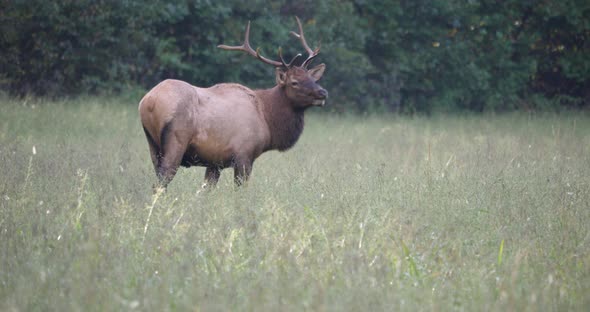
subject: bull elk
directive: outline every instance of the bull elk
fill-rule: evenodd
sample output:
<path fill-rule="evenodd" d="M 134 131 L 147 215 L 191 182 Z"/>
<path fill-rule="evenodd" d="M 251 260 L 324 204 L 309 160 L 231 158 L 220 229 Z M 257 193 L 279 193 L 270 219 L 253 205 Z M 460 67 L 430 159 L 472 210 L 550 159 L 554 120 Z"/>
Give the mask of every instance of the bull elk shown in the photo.
<path fill-rule="evenodd" d="M 169 79 L 161 82 L 146 94 L 139 103 L 139 114 L 149 146 L 151 157 L 160 187 L 166 187 L 173 178 L 179 167 L 206 166 L 205 185 L 213 186 L 217 183 L 222 169 L 233 166 L 235 184 L 240 185 L 247 180 L 251 172 L 254 160 L 266 151 L 275 150 L 284 151 L 294 146 L 301 134 L 304 126 L 304 111 L 313 106 L 323 106 L 329 93 L 317 83 L 325 71 L 325 65 L 321 64 L 310 69 L 306 69 L 319 52 L 319 47 L 313 51 L 306 42 L 301 21 L 296 17 L 299 32 L 291 32 L 301 43 L 308 56 L 298 67 L 293 63 L 301 54 L 296 55 L 288 64 L 284 61 L 280 47 L 278 51 L 280 61 L 271 60 L 261 55 L 259 49 L 255 50 L 249 44 L 250 22 L 246 27 L 244 41 L 240 46 L 219 45 L 218 48 L 234 51 L 242 51 L 275 68 L 276 84 L 272 89 L 254 90 L 242 85 L 233 83 L 221 83 L 208 88 L 197 87 L 183 81 Z"/>

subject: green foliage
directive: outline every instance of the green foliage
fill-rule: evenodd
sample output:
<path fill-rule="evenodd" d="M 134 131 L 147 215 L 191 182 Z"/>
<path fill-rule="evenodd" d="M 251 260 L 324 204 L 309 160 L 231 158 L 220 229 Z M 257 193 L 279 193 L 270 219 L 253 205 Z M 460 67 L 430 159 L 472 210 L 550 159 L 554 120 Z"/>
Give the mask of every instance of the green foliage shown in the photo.
<path fill-rule="evenodd" d="M 165 78 L 178 78 L 203 87 L 229 80 L 257 88 L 268 87 L 273 83 L 273 70 L 247 56 L 216 49 L 217 43 L 240 44 L 247 21 L 252 21 L 251 42 L 267 56 L 276 59 L 279 45 L 289 58 L 302 51 L 298 41 L 287 34 L 295 28 L 293 16 L 302 17 L 310 44 L 321 44 L 322 52 L 318 62 L 326 62 L 328 70 L 322 83 L 330 92 L 333 110 L 419 112 L 468 110 L 475 111 L 541 108 L 540 103 L 551 103 L 555 107 L 586 107 L 590 101 L 590 5 L 584 0 L 545 1 L 527 0 L 418 1 L 354 0 L 311 1 L 263 0 L 249 1 L 247 6 L 236 0 L 226 1 L 185 0 L 171 3 L 164 1 L 81 1 L 1 0 L 0 5 L 0 88 L 15 94 L 57 95 L 120 92 L 137 85 L 148 89 Z"/>
<path fill-rule="evenodd" d="M 1 17 L 2 36 L 0 42 L 3 52 L 0 61 L 5 75 L 3 83 L 12 91 L 18 93 L 51 94 L 77 93 L 85 91 L 95 91 L 111 88 L 117 91 L 122 89 L 121 83 L 130 82 L 138 78 L 146 63 L 144 45 L 152 39 L 148 32 L 143 32 L 159 16 L 157 8 L 144 6 L 137 2 L 129 1 L 101 1 L 34 1 L 3 1 Z"/>

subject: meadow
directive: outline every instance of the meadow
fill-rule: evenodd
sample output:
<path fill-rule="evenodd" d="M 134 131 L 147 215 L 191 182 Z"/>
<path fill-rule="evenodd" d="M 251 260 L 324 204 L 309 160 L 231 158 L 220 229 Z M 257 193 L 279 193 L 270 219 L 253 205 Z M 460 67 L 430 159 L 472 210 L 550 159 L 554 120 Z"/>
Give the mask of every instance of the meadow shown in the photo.
<path fill-rule="evenodd" d="M 0 98 L 0 311 L 458 311 L 582 311 L 590 307 L 590 114 L 582 112 L 420 116 L 352 116 L 312 112 L 306 116 L 306 129 L 296 146 L 286 153 L 268 152 L 255 161 L 252 177 L 246 188 L 235 189 L 232 170 L 224 170 L 218 188 L 200 192 L 204 168 L 181 169 L 164 194 L 152 194 L 155 176 L 137 113 L 138 98 L 91 97 L 60 101 Z"/>

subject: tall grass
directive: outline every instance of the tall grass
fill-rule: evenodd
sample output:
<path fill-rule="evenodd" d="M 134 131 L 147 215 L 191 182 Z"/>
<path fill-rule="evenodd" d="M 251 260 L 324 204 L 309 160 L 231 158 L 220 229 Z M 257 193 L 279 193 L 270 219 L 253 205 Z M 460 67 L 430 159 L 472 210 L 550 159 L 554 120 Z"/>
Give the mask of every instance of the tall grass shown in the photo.
<path fill-rule="evenodd" d="M 0 100 L 0 311 L 92 310 L 278 310 L 283 311 L 466 310 L 530 311 L 541 310 L 585 310 L 590 304 L 590 122 L 588 114 L 520 114 L 476 116 L 402 117 L 359 117 L 309 114 L 302 139 L 290 152 L 267 152 L 256 161 L 251 181 L 246 188 L 235 190 L 230 169 L 223 172 L 218 188 L 208 192 L 198 192 L 205 171 L 201 168 L 181 169 L 165 194 L 151 194 L 155 178 L 134 102 L 107 98 L 91 98 L 57 102 Z"/>

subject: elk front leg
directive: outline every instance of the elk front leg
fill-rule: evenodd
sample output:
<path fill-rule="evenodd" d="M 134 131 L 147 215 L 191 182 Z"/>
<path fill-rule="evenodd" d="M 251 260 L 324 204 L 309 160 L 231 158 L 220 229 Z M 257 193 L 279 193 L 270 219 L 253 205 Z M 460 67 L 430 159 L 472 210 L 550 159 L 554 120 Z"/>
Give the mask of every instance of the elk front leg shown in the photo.
<path fill-rule="evenodd" d="M 236 186 L 240 186 L 246 183 L 249 177 L 252 170 L 253 161 L 246 157 L 242 157 L 240 158 L 236 158 L 234 162 L 234 181 Z"/>
<path fill-rule="evenodd" d="M 215 187 L 220 177 L 220 169 L 221 168 L 213 166 L 215 167 L 207 167 L 205 174 L 205 183 L 204 183 L 202 188 L 206 188 Z"/>

